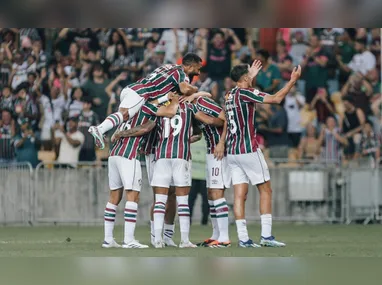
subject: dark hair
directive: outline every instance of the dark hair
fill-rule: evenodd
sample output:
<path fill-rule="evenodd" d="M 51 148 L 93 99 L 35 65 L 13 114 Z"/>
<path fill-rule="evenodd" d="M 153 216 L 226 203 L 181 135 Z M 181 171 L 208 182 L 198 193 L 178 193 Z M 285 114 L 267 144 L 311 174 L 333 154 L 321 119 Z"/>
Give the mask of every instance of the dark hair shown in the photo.
<path fill-rule="evenodd" d="M 79 121 L 79 120 L 78 116 L 75 116 L 68 118 L 68 122 L 71 121 L 78 123 Z"/>
<path fill-rule="evenodd" d="M 216 34 L 220 34 L 224 39 L 225 37 L 225 35 L 223 31 L 219 29 L 215 31 L 213 35 L 213 38 Z"/>
<path fill-rule="evenodd" d="M 92 82 L 94 80 L 93 73 L 94 71 L 98 69 L 98 70 L 102 70 L 104 73 L 104 69 L 102 65 L 99 61 L 97 61 L 93 63 L 89 74 L 89 78 Z"/>
<path fill-rule="evenodd" d="M 266 60 L 268 60 L 270 56 L 269 52 L 268 51 L 264 49 L 261 49 L 256 52 L 256 53 L 261 56 Z"/>
<path fill-rule="evenodd" d="M 93 102 L 91 98 L 92 97 L 86 96 L 84 98 L 83 96 L 82 102 L 84 103 L 93 104 Z"/>
<path fill-rule="evenodd" d="M 286 47 L 286 42 L 284 40 L 280 40 L 276 42 L 278 43 L 278 44 L 284 47 Z"/>
<path fill-rule="evenodd" d="M 197 54 L 193 53 L 188 53 L 183 57 L 182 62 L 182 64 L 186 66 L 193 65 L 191 64 L 198 63 L 202 63 L 202 60 Z"/>
<path fill-rule="evenodd" d="M 352 96 L 348 95 L 343 97 L 343 101 L 347 101 L 352 104 L 354 105 L 354 98 Z"/>
<path fill-rule="evenodd" d="M 248 65 L 246 64 L 241 64 L 234 66 L 231 71 L 230 75 L 231 79 L 235 82 L 238 82 L 241 78 L 244 75 L 248 73 Z"/>

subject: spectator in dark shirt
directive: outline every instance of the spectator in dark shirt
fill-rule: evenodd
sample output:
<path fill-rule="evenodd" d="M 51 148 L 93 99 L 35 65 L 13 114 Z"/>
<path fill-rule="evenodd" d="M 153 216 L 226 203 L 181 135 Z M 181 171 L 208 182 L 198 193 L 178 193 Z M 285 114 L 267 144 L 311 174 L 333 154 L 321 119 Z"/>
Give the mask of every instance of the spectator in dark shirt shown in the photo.
<path fill-rule="evenodd" d="M 283 80 L 282 86 L 288 81 L 290 80 L 290 76 L 293 69 L 293 61 L 292 57 L 288 54 L 285 41 L 280 40 L 282 41 L 278 41 L 276 49 L 277 53 L 273 60 L 276 64 L 281 74 L 282 82 Z"/>
<path fill-rule="evenodd" d="M 10 110 L 3 110 L 1 114 L 0 123 L 0 163 L 9 163 L 15 161 L 14 147 L 12 141 L 15 134 L 15 122 L 12 118 Z"/>
<path fill-rule="evenodd" d="M 85 98 L 83 101 L 83 109 L 79 115 L 79 119 L 78 130 L 83 134 L 85 139 L 80 152 L 79 161 L 96 161 L 96 154 L 93 136 L 89 134 L 88 130 L 90 126 L 99 124 L 99 122 L 97 114 L 91 110 L 92 106 L 92 102 L 91 98 Z"/>
<path fill-rule="evenodd" d="M 90 71 L 90 75 L 89 80 L 85 83 L 83 87 L 85 92 L 92 98 L 93 102 L 93 111 L 99 116 L 100 120 L 104 120 L 107 115 L 107 109 L 110 98 L 105 91 L 105 89 L 111 80 L 105 79 L 105 75 L 101 63 L 95 63 Z"/>
<path fill-rule="evenodd" d="M 335 110 L 334 106 L 332 102 L 328 96 L 327 90 L 324 88 L 318 88 L 315 96 L 310 104 L 310 110 L 316 110 L 317 120 L 319 124 L 325 124 L 326 121 L 329 116 L 333 116 L 335 114 Z"/>
<path fill-rule="evenodd" d="M 266 142 L 268 147 L 270 151 L 270 158 L 277 159 L 288 159 L 288 145 L 289 141 L 287 132 L 288 120 L 287 114 L 282 105 L 272 105 L 270 108 L 270 115 L 268 118 L 268 126 L 262 129 L 262 131 L 265 135 Z"/>
<path fill-rule="evenodd" d="M 326 54 L 323 50 L 320 44 L 319 39 L 316 35 L 312 35 L 310 43 L 310 48 L 308 48 L 302 63 L 303 71 L 303 75 L 306 83 L 305 86 L 305 91 L 306 101 L 309 105 L 313 99 L 316 93 L 317 88 L 326 88 L 327 86 L 328 75 L 327 66 L 328 58 Z"/>
<path fill-rule="evenodd" d="M 341 61 L 343 64 L 342 69 L 340 65 L 339 74 L 339 87 L 342 88 L 347 81 L 350 75 L 349 71 L 343 68 L 345 65 L 349 64 L 356 52 L 354 46 L 355 29 L 345 29 L 344 33 L 339 37 L 338 47 L 337 48 L 336 53 L 337 53 L 336 57 L 337 61 Z"/>
<path fill-rule="evenodd" d="M 20 132 L 14 139 L 14 143 L 17 161 L 18 162 L 29 162 L 34 169 L 38 165 L 39 161 L 38 160 L 38 150 L 40 146 L 40 143 L 34 132 L 27 119 L 23 119 L 20 123 Z"/>
<path fill-rule="evenodd" d="M 341 91 L 342 96 L 351 96 L 354 100 L 354 104 L 356 108 L 360 108 L 367 116 L 371 114 L 370 101 L 373 91 L 370 85 L 367 81 L 362 75 L 361 73 L 356 73 L 349 77 L 348 82 L 344 86 Z"/>

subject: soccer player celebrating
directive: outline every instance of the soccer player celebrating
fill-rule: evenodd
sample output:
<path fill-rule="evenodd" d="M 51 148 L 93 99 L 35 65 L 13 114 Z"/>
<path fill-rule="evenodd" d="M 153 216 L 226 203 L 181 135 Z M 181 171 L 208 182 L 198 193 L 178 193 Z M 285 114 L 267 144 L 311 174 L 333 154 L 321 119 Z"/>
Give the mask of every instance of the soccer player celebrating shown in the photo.
<path fill-rule="evenodd" d="M 263 155 L 257 143 L 256 137 L 255 118 L 256 103 L 263 104 L 280 104 L 285 97 L 289 92 L 301 75 L 301 67 L 299 66 L 293 70 L 290 81 L 279 91 L 275 95 L 271 95 L 264 93 L 252 88 L 252 81 L 262 67 L 260 61 L 255 61 L 251 66 L 244 64 L 238 65 L 232 68 L 231 77 L 233 81 L 237 82 L 236 86 L 226 95 L 225 102 L 228 126 L 227 145 L 227 158 L 232 176 L 232 181 L 234 188 L 234 211 L 240 247 L 260 247 L 249 238 L 245 218 L 245 203 L 248 191 L 248 184 L 256 185 L 260 194 L 261 234 L 260 246 L 279 247 L 285 246 L 286 244 L 276 241 L 271 232 L 272 228 L 272 194 L 269 170 Z"/>
<path fill-rule="evenodd" d="M 140 155 L 139 150 L 143 140 L 143 136 L 121 138 L 115 137 L 112 138 L 113 145 L 109 157 L 109 177 L 110 197 L 105 210 L 104 220 L 105 238 L 102 247 L 106 248 L 121 247 L 114 241 L 113 232 L 115 221 L 116 209 L 122 199 L 124 189 L 126 192 L 126 201 L 124 212 L 125 223 L 123 248 L 148 248 L 148 246 L 141 244 L 135 240 L 134 236 L 140 188 L 142 183 L 141 167 L 140 162 L 136 157 Z M 169 94 L 168 98 L 172 99 L 171 105 L 158 108 L 154 105 L 148 102 L 145 104 L 135 117 L 131 120 L 130 124 L 126 122 L 120 126 L 120 129 L 129 129 L 143 124 L 149 120 L 150 116 L 163 116 L 170 118 L 174 116 L 178 108 L 178 97 L 173 94 Z"/>
<path fill-rule="evenodd" d="M 201 243 L 197 246 L 214 247 L 228 247 L 232 244 L 229 239 L 228 228 L 229 224 L 228 217 L 228 208 L 224 193 L 225 188 L 229 188 L 231 183 L 231 176 L 225 154 L 225 140 L 227 132 L 227 123 L 225 122 L 224 127 L 218 127 L 211 125 L 202 123 L 198 126 L 202 131 L 206 141 L 207 146 L 206 169 L 206 173 L 208 193 L 208 201 L 210 209 L 210 214 L 213 230 L 212 236 Z M 225 112 L 215 101 L 207 97 L 198 97 L 194 99 L 198 93 L 196 93 L 186 98 L 187 101 L 192 101 L 198 111 L 215 118 L 220 118 L 225 121 Z"/>
<path fill-rule="evenodd" d="M 120 95 L 120 102 L 119 111 L 110 115 L 98 126 L 91 126 L 88 131 L 93 135 L 97 147 L 103 149 L 105 145 L 103 136 L 108 131 L 126 121 L 131 120 L 134 116 L 141 108 L 147 100 L 153 101 L 158 99 L 157 103 L 162 103 L 168 101 L 166 94 L 172 91 L 180 92 L 185 95 L 190 95 L 198 91 L 197 87 L 190 85 L 189 78 L 200 73 L 200 69 L 202 65 L 202 60 L 197 54 L 190 53 L 185 55 L 182 61 L 182 65 L 168 64 L 162 66 L 154 70 L 151 74 L 135 83 L 129 85 L 123 89 Z"/>

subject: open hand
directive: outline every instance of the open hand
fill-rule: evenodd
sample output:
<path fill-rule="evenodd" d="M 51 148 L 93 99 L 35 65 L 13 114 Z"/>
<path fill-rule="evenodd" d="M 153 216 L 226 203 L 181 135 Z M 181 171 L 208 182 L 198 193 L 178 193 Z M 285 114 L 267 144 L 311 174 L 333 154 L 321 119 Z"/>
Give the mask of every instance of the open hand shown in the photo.
<path fill-rule="evenodd" d="M 262 68 L 262 64 L 261 61 L 257 60 L 255 60 L 252 65 L 249 69 L 249 75 L 252 79 L 256 77 L 259 72 Z"/>
<path fill-rule="evenodd" d="M 291 77 L 291 81 L 294 81 L 295 82 L 300 78 L 301 74 L 301 67 L 299 64 L 298 67 L 295 67 L 292 72 Z"/>

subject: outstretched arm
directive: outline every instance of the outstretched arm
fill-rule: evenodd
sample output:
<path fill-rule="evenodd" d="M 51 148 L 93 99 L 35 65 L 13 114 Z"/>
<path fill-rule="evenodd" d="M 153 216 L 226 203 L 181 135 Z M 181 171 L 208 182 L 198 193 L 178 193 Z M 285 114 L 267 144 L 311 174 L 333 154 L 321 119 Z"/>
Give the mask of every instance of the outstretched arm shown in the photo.
<path fill-rule="evenodd" d="M 301 66 L 299 65 L 298 67 L 293 70 L 290 81 L 280 90 L 274 95 L 270 95 L 268 94 L 264 96 L 264 98 L 263 103 L 268 104 L 279 104 L 283 101 L 286 96 L 290 91 L 300 77 L 301 75 Z"/>
<path fill-rule="evenodd" d="M 197 87 L 192 85 L 189 83 L 184 81 L 179 84 L 179 89 L 182 94 L 186 96 L 189 96 L 198 91 L 198 89 Z"/>
<path fill-rule="evenodd" d="M 220 114 L 218 118 L 212 117 L 207 115 L 202 112 L 199 111 L 195 114 L 195 118 L 201 122 L 208 125 L 212 125 L 218 127 L 223 127 L 225 119 L 225 117 L 223 120 L 223 115 L 222 117 Z"/>
<path fill-rule="evenodd" d="M 113 142 L 120 139 L 120 138 L 133 137 L 137 137 L 142 136 L 148 133 L 154 128 L 156 123 L 153 121 L 149 120 L 149 121 L 142 125 L 137 126 L 131 129 L 126 130 L 122 131 L 117 130 L 114 134 L 112 138 L 112 142 Z"/>

